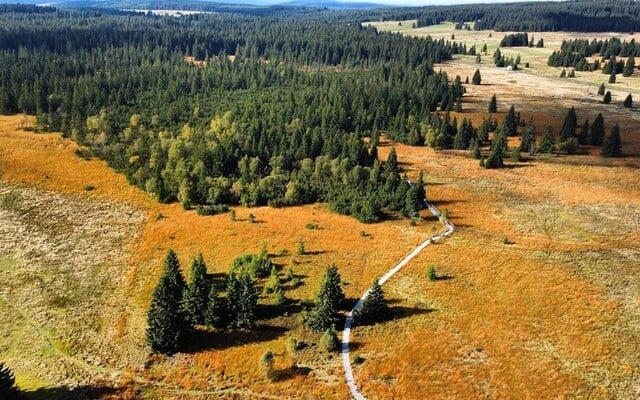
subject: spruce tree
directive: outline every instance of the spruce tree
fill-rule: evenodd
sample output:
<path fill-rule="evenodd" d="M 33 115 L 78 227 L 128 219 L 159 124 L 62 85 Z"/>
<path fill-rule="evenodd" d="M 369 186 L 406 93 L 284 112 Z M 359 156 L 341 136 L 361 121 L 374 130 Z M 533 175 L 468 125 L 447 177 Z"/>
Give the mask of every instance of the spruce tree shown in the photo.
<path fill-rule="evenodd" d="M 560 139 L 559 137 L 560 142 L 564 142 L 570 138 L 575 137 L 576 133 L 577 121 L 577 116 L 574 107 L 571 107 L 567 113 L 564 120 L 563 125 L 560 132 Z"/>
<path fill-rule="evenodd" d="M 471 156 L 476 159 L 481 159 L 481 154 L 480 147 L 479 147 L 477 139 L 474 138 L 472 141 L 471 150 Z"/>
<path fill-rule="evenodd" d="M 628 77 L 632 75 L 635 69 L 635 59 L 633 55 L 631 55 L 627 60 L 624 67 L 623 71 L 623 75 L 624 77 Z"/>
<path fill-rule="evenodd" d="M 610 133 L 603 142 L 601 155 L 605 157 L 622 157 L 621 143 L 620 130 L 617 122 L 612 128 Z"/>
<path fill-rule="evenodd" d="M 417 187 L 413 186 L 406 192 L 404 210 L 405 215 L 412 217 L 419 215 L 419 211 L 422 207 L 421 206 L 421 201 L 419 198 Z"/>
<path fill-rule="evenodd" d="M 601 83 L 601 85 L 599 87 L 597 94 L 601 96 L 603 96 L 605 93 L 606 88 L 604 83 Z"/>
<path fill-rule="evenodd" d="M 556 150 L 555 146 L 556 142 L 554 134 L 551 126 L 547 126 L 539 144 L 537 151 L 541 153 L 551 153 Z"/>
<path fill-rule="evenodd" d="M 207 308 L 208 296 L 209 291 L 206 274 L 206 266 L 201 252 L 192 262 L 190 274 L 190 280 L 184 293 L 183 304 L 183 308 L 187 321 L 195 325 L 202 325 L 205 321 L 205 313 Z"/>
<path fill-rule="evenodd" d="M 521 134 L 520 148 L 519 146 L 520 151 L 523 151 L 531 153 L 535 151 L 535 141 L 536 129 L 532 119 L 530 119 L 523 130 Z"/>
<path fill-rule="evenodd" d="M 383 170 L 385 174 L 390 173 L 396 174 L 399 173 L 399 169 L 396 151 L 394 146 L 392 147 L 387 157 L 386 161 L 383 165 Z"/>
<path fill-rule="evenodd" d="M 589 144 L 589 122 L 590 121 L 586 120 L 582 127 L 578 135 L 578 141 L 580 145 L 585 145 Z"/>
<path fill-rule="evenodd" d="M 502 168 L 504 165 L 504 157 L 506 153 L 507 149 L 507 139 L 502 130 L 499 130 L 494 133 L 494 137 L 492 143 L 489 155 L 485 163 L 485 168 L 489 169 L 496 168 Z"/>
<path fill-rule="evenodd" d="M 256 319 L 256 312 L 258 296 L 258 293 L 254 283 L 250 275 L 245 273 L 240 275 L 238 279 L 240 292 L 238 308 L 235 324 L 236 327 L 244 329 L 249 329 L 254 327 Z"/>
<path fill-rule="evenodd" d="M 517 133 L 518 119 L 515 112 L 515 108 L 512 104 L 504 120 L 503 125 L 503 132 L 505 136 L 515 136 Z"/>
<path fill-rule="evenodd" d="M 321 352 L 329 353 L 337 350 L 339 345 L 337 334 L 334 328 L 332 327 L 326 330 L 325 330 L 319 341 L 318 346 Z"/>
<path fill-rule="evenodd" d="M 215 285 L 211 285 L 207 298 L 207 307 L 204 314 L 204 321 L 207 326 L 212 327 L 218 327 L 222 326 L 224 309 L 223 304 L 221 300 L 218 295 L 218 292 Z"/>
<path fill-rule="evenodd" d="M 362 304 L 361 308 L 355 311 L 355 318 L 358 323 L 363 324 L 367 324 L 384 321 L 389 315 L 389 309 L 384 298 L 384 294 L 377 278 L 370 289 Z"/>
<path fill-rule="evenodd" d="M 479 69 L 478 70 L 477 68 L 472 77 L 472 84 L 475 85 L 481 85 L 481 75 Z"/>
<path fill-rule="evenodd" d="M 426 193 L 424 179 L 423 173 L 421 170 L 415 183 L 414 186 L 416 188 L 417 192 L 418 199 L 419 199 L 421 203 L 426 197 Z"/>
<path fill-rule="evenodd" d="M 612 99 L 612 95 L 610 91 L 607 91 L 604 96 L 603 99 L 603 103 L 606 104 L 610 104 L 610 103 Z"/>
<path fill-rule="evenodd" d="M 609 78 L 608 83 L 612 84 L 615 83 L 616 83 L 616 70 L 614 69 L 612 69 Z"/>
<path fill-rule="evenodd" d="M 496 113 L 497 111 L 497 99 L 495 94 L 493 94 L 490 101 L 488 108 L 488 112 L 491 113 Z"/>
<path fill-rule="evenodd" d="M 237 278 L 236 274 L 228 273 L 226 280 L 226 296 L 224 305 L 225 317 L 222 322 L 222 325 L 229 327 L 237 327 L 238 315 L 240 311 L 241 291 L 239 280 Z"/>
<path fill-rule="evenodd" d="M 623 106 L 626 108 L 632 108 L 633 104 L 633 101 L 632 96 L 633 95 L 629 94 L 628 95 L 625 99 L 623 103 Z"/>
<path fill-rule="evenodd" d="M 591 126 L 590 137 L 589 144 L 596 146 L 601 146 L 604 140 L 605 132 L 604 118 L 600 112 Z"/>
<path fill-rule="evenodd" d="M 15 378 L 12 371 L 7 366 L 0 362 L 0 398 L 5 399 L 15 399 L 17 395 L 18 391 L 15 385 Z"/>
<path fill-rule="evenodd" d="M 173 354 L 179 349 L 187 325 L 181 304 L 185 287 L 184 279 L 180 271 L 180 266 L 176 253 L 170 249 L 165 259 L 165 269 L 154 291 L 150 308 L 147 317 L 147 340 L 153 351 L 168 354 Z"/>
<path fill-rule="evenodd" d="M 338 313 L 339 307 L 344 300 L 344 294 L 341 287 L 341 279 L 339 274 L 335 265 L 331 265 L 326 271 L 319 291 L 315 301 L 314 307 L 311 312 L 307 323 L 312 330 L 318 332 L 322 332 L 336 325 L 339 317 Z"/>

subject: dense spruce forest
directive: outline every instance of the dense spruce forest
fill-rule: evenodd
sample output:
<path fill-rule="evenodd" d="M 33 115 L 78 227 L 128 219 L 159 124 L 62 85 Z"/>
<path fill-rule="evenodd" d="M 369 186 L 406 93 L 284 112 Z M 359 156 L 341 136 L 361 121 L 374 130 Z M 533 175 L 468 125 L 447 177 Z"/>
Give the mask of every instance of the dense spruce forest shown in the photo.
<path fill-rule="evenodd" d="M 436 110 L 459 108 L 463 89 L 458 78 L 451 84 L 445 73 L 435 72 L 432 66 L 468 49 L 454 43 L 428 38 L 410 38 L 349 24 L 334 24 L 320 20 L 311 23 L 288 17 L 257 17 L 249 15 L 201 14 L 177 18 L 118 12 L 74 11 L 26 6 L 3 6 L 0 21 L 0 112 L 36 114 L 41 130 L 62 131 L 125 174 L 130 182 L 156 195 L 160 202 L 180 201 L 185 208 L 195 207 L 208 214 L 223 210 L 229 204 L 285 206 L 326 200 L 334 210 L 372 223 L 391 211 L 412 215 L 420 189 L 410 186 L 400 174 L 394 152 L 385 163 L 378 162 L 376 145 L 382 130 L 395 140 L 422 145 L 430 132 L 435 145 L 451 148 L 458 124 L 432 114 Z"/>
<path fill-rule="evenodd" d="M 572 67 L 579 71 L 597 70 L 602 67 L 604 73 L 610 73 L 614 64 L 616 73 L 622 73 L 629 77 L 635 68 L 635 57 L 640 56 L 640 44 L 636 43 L 634 39 L 628 42 L 622 41 L 618 38 L 610 38 L 612 39 L 600 40 L 576 39 L 562 42 L 560 51 L 554 51 L 549 58 L 548 65 L 556 67 Z M 624 57 L 628 61 L 616 60 L 616 57 Z M 587 58 L 595 56 L 595 59 L 590 62 Z"/>
<path fill-rule="evenodd" d="M 572 0 L 574 1 L 517 3 L 505 4 L 478 4 L 436 7 L 425 7 L 417 19 L 417 23 L 419 27 L 437 24 L 446 21 L 461 23 L 470 22 L 475 22 L 474 29 L 479 30 L 491 29 L 499 31 L 564 31 L 597 32 L 613 31 L 622 32 L 638 31 L 640 27 L 640 4 L 632 0 Z"/>

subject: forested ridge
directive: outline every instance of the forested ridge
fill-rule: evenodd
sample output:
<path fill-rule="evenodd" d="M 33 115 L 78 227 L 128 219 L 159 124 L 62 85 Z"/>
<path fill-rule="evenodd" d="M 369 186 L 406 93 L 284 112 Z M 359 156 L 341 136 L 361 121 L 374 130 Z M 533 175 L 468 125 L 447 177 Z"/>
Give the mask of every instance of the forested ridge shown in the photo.
<path fill-rule="evenodd" d="M 199 205 L 210 207 L 205 213 L 227 204 L 278 206 L 327 201 L 333 209 L 370 223 L 395 210 L 412 215 L 418 189 L 410 187 L 400 175 L 395 154 L 385 164 L 377 161 L 378 134 L 382 132 L 406 142 L 422 143 L 432 123 L 438 130 L 443 123 L 430 113 L 438 109 L 449 110 L 459 104 L 463 91 L 459 78 L 452 86 L 445 73 L 435 72 L 432 64 L 450 59 L 452 54 L 468 50 L 448 41 L 425 38 L 409 38 L 351 24 L 335 24 L 320 20 L 311 23 L 293 18 L 219 14 L 203 14 L 176 18 L 127 13 L 46 9 L 35 13 L 27 6 L 4 6 L 0 24 L 0 113 L 23 112 L 36 115 L 42 130 L 59 130 L 125 173 L 130 182 L 156 195 L 160 201 L 179 201 L 187 208 Z"/>

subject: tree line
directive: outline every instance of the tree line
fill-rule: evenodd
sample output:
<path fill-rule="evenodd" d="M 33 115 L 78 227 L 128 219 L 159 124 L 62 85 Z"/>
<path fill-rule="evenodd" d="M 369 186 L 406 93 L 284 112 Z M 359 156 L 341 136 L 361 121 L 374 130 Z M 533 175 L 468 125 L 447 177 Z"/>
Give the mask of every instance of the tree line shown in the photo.
<path fill-rule="evenodd" d="M 640 55 L 640 44 L 636 43 L 634 39 L 622 41 L 618 37 L 604 40 L 594 40 L 582 39 L 564 40 L 559 51 L 554 51 L 550 56 L 548 60 L 548 65 L 556 67 L 572 67 L 579 71 L 594 71 L 602 69 L 602 72 L 610 75 L 613 69 L 616 73 L 622 73 L 626 76 L 630 76 L 635 69 L 635 57 Z M 596 56 L 592 63 L 587 59 Z M 622 57 L 627 60 L 619 60 L 615 57 Z"/>
<path fill-rule="evenodd" d="M 409 38 L 355 25 L 331 25 L 319 20 L 309 25 L 288 17 L 274 18 L 239 15 L 199 15 L 177 18 L 130 14 L 103 14 L 90 10 L 79 10 L 32 13 L 17 7 L 10 13 L 0 14 L 0 113 L 34 113 L 42 130 L 61 131 L 125 174 L 130 182 L 154 194 L 160 202 L 180 201 L 185 208 L 231 204 L 280 206 L 325 201 L 337 211 L 370 223 L 384 217 L 386 212 L 406 211 L 406 196 L 413 194 L 396 166 L 377 160 L 379 133 L 418 140 L 433 110 L 460 108 L 461 82 L 450 83 L 445 73 L 434 71 L 433 64 L 450 59 L 453 53 L 471 51 L 456 43 L 428 38 Z"/>
<path fill-rule="evenodd" d="M 479 30 L 514 31 L 559 31 L 604 32 L 610 31 L 627 32 L 634 32 L 640 29 L 640 4 L 632 0 L 579 0 L 567 2 L 541 2 L 502 4 L 482 4 L 460 5 L 440 7 L 425 7 L 417 20 L 417 26 L 420 27 L 437 24 L 446 21 L 450 21 L 459 23 L 474 22 L 474 29 Z"/>

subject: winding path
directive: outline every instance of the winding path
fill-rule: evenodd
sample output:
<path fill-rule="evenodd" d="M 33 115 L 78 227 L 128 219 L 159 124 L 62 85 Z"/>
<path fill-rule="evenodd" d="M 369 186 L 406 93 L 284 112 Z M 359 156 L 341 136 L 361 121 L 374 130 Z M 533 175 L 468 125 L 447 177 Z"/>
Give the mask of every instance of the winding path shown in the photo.
<path fill-rule="evenodd" d="M 354 311 L 358 310 L 369 293 L 368 289 L 357 302 L 353 308 L 347 315 L 344 326 L 342 338 L 342 346 L 341 348 L 343 368 L 345 372 L 345 378 L 352 398 L 356 400 L 367 400 L 358 389 L 354 379 L 350 361 L 349 347 L 350 333 L 353 322 L 353 317 Z M 455 226 L 446 219 L 442 221 L 446 228 L 443 232 L 424 241 L 383 276 L 378 282 L 382 285 L 432 242 L 434 242 L 453 233 Z M 432 204 L 425 200 L 424 203 L 426 207 L 435 217 L 440 219 L 441 215 L 440 211 Z"/>

